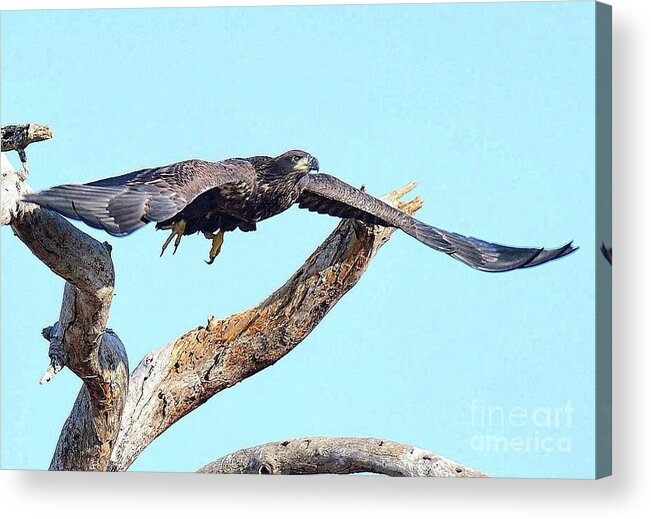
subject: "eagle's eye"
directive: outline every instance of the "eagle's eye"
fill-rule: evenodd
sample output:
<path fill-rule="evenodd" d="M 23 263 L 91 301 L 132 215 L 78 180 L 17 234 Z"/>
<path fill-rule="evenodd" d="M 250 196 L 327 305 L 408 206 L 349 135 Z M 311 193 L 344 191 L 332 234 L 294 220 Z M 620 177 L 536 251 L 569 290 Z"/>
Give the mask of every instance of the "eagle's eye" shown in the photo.
<path fill-rule="evenodd" d="M 293 155 L 291 159 L 293 163 L 298 163 L 300 161 L 301 157 L 297 155 Z"/>

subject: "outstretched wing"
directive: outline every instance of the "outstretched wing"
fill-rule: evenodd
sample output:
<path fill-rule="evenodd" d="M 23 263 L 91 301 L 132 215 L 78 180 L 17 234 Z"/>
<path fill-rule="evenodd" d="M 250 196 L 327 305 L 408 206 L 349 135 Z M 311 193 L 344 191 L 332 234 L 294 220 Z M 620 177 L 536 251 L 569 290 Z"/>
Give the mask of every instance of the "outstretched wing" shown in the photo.
<path fill-rule="evenodd" d="M 151 221 L 159 222 L 167 220 L 181 211 L 198 196 L 213 189 L 219 189 L 232 184 L 253 186 L 255 171 L 248 161 L 241 159 L 230 159 L 222 162 L 210 162 L 198 160 L 190 160 L 155 168 L 146 169 L 81 185 L 75 184 L 62 185 L 26 196 L 26 200 L 56 211 L 67 217 L 80 220 L 93 227 L 102 229 L 114 236 L 123 236 L 133 232 Z"/>
<path fill-rule="evenodd" d="M 575 250 L 571 243 L 555 249 L 511 247 L 488 242 L 439 229 L 422 222 L 376 198 L 327 174 L 314 174 L 305 176 L 301 183 L 302 191 L 297 201 L 300 207 L 308 210 L 339 217 L 357 219 L 368 223 L 399 228 L 406 233 L 432 248 L 442 252 L 476 269 L 491 272 L 501 272 L 521 268 L 535 266 L 566 255 Z"/>

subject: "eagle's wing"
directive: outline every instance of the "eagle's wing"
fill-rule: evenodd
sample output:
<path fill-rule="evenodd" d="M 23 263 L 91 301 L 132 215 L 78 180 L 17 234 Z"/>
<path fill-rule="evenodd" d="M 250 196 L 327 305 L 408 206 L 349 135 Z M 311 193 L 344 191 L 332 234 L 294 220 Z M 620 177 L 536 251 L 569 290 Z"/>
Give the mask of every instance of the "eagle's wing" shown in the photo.
<path fill-rule="evenodd" d="M 235 184 L 244 189 L 252 189 L 255 177 L 254 167 L 244 159 L 230 159 L 222 162 L 210 162 L 198 160 L 190 160 L 159 167 L 141 170 L 81 185 L 75 184 L 62 185 L 26 196 L 26 200 L 56 211 L 67 217 L 80 220 L 93 227 L 102 229 L 114 236 L 123 236 L 129 234 L 152 221 L 159 222 L 167 220 L 182 210 L 199 195 L 213 189 L 218 189 Z"/>
<path fill-rule="evenodd" d="M 492 243 L 439 229 L 424 223 L 372 196 L 347 184 L 336 178 L 325 174 L 314 174 L 305 176 L 301 183 L 302 191 L 297 201 L 300 207 L 321 213 L 344 218 L 354 218 L 368 223 L 399 228 L 406 233 L 432 248 L 445 253 L 458 260 L 476 269 L 491 272 L 500 272 L 538 265 L 571 253 L 575 249 L 571 243 L 555 249 L 510 247 Z"/>

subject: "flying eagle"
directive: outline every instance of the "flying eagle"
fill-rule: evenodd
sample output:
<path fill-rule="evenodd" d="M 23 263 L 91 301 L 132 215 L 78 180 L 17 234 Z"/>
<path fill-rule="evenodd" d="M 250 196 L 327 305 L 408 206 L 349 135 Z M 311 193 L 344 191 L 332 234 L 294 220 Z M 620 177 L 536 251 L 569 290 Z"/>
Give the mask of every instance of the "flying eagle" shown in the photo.
<path fill-rule="evenodd" d="M 246 232 L 256 230 L 257 223 L 285 211 L 296 203 L 302 208 L 342 218 L 352 218 L 371 224 L 398 228 L 426 245 L 476 269 L 491 272 L 499 272 L 535 266 L 566 255 L 575 250 L 571 242 L 558 248 L 524 248 L 505 246 L 438 229 L 422 222 L 369 194 L 327 174 L 311 173 L 319 170 L 319 160 L 304 151 L 292 150 L 275 157 L 259 156 L 211 162 L 196 159 L 138 171 L 81 185 L 75 184 L 62 185 L 26 196 L 26 200 L 103 230 L 114 236 L 125 236 L 153 221 L 158 229 L 171 229 L 171 233 L 163 245 L 161 256 L 173 238 L 175 252 L 183 236 L 201 232 L 212 241 L 208 264 L 212 263 L 221 250 L 224 233 L 238 229 Z"/>

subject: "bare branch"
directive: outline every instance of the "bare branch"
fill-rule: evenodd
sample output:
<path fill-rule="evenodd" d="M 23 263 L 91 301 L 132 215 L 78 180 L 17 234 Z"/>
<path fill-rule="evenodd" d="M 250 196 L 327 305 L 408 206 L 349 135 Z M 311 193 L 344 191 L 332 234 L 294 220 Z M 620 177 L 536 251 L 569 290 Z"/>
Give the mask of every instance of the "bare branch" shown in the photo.
<path fill-rule="evenodd" d="M 54 136 L 52 132 L 47 126 L 31 123 L 20 125 L 11 125 L 3 126 L 1 132 L 2 137 L 1 148 L 2 152 L 14 150 L 17 151 L 23 167 L 23 171 L 19 174 L 24 181 L 27 175 L 27 162 L 25 148 L 32 143 L 50 139 Z"/>
<path fill-rule="evenodd" d="M 304 438 L 266 444 L 237 451 L 220 458 L 202 468 L 197 472 L 219 474 L 262 474 L 285 475 L 328 474 L 348 474 L 366 472 L 395 476 L 419 476 L 456 478 L 489 477 L 485 474 L 469 468 L 428 451 L 390 441 L 371 438 Z"/>
<path fill-rule="evenodd" d="M 65 365 L 85 382 L 63 430 L 50 468 L 58 470 L 105 470 L 119 426 L 126 396 L 128 381 L 128 362 L 124 348 L 118 337 L 106 329 L 113 292 L 114 272 L 108 244 L 98 242 L 72 225 L 58 214 L 21 201 L 21 195 L 31 192 L 30 188 L 10 165 L 3 153 L 2 200 L 2 225 L 10 224 L 16 236 L 51 270 L 67 281 L 58 322 L 44 330 L 43 334 L 50 344 L 50 367 L 41 380 L 48 381 Z M 3 148 L 5 131 L 3 127 Z"/>
<path fill-rule="evenodd" d="M 388 241 L 394 229 L 368 225 L 352 220 L 344 220 L 293 276 L 279 289 L 256 307 L 222 320 L 209 319 L 207 325 L 195 328 L 162 348 L 147 355 L 132 374 L 122 425 L 108 470 L 126 470 L 146 446 L 173 424 L 219 392 L 274 364 L 299 344 L 332 308 L 359 280 L 380 247 Z M 398 206 L 412 214 L 422 206 L 422 200 L 416 198 Z M 389 196 L 394 202 L 405 190 Z"/>
<path fill-rule="evenodd" d="M 53 137 L 52 131 L 46 126 L 34 123 L 29 124 L 13 125 L 3 126 L 1 132 L 1 152 L 25 149 L 28 145 L 32 143 L 50 139 Z"/>

